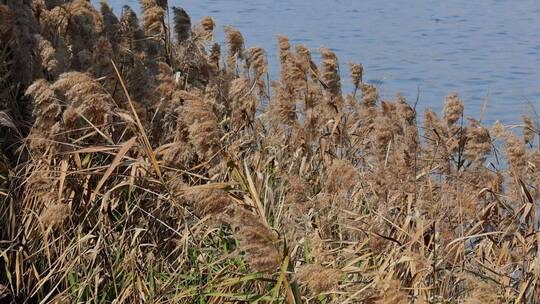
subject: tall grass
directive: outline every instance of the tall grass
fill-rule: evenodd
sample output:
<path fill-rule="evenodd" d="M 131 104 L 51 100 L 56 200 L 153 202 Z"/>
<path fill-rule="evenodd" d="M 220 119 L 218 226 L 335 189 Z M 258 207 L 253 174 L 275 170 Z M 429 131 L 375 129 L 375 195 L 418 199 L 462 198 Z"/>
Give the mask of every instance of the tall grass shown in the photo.
<path fill-rule="evenodd" d="M 99 10 L 86 1 L 2 0 L 0 4 L 0 117 L 2 145 L 0 164 L 0 300 L 24 303 L 220 303 L 225 302 L 332 303 L 537 303 L 540 298 L 540 160 L 538 116 L 525 116 L 522 124 L 484 126 L 481 119 L 463 117 L 464 104 L 456 93 L 447 95 L 441 115 L 426 108 L 420 120 L 417 107 L 398 94 L 394 100 L 381 100 L 376 87 L 363 81 L 363 65 L 349 64 L 354 92 L 343 92 L 338 57 L 328 48 L 319 49 L 323 61 L 317 66 L 307 46 L 291 44 L 285 36 L 279 36 L 280 79 L 269 81 L 265 50 L 247 46 L 240 30 L 226 25 L 226 46 L 213 43 L 214 20 L 208 16 L 197 23 L 181 8 L 168 9 L 166 1 L 141 0 L 141 18 L 127 6 L 118 17 L 104 1 Z"/>

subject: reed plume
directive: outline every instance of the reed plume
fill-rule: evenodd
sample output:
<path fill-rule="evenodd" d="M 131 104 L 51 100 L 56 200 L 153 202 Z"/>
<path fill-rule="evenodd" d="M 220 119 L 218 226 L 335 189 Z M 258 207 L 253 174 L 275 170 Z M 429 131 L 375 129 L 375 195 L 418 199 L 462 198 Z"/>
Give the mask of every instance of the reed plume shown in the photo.
<path fill-rule="evenodd" d="M 140 0 L 142 8 L 142 27 L 148 40 L 147 41 L 147 54 L 152 58 L 165 56 L 165 45 L 167 30 L 165 19 L 165 9 L 158 4 L 156 0 Z"/>
<path fill-rule="evenodd" d="M 325 292 L 329 292 L 338 287 L 342 274 L 342 272 L 336 269 L 324 267 L 318 264 L 310 264 L 305 266 L 297 273 L 297 277 L 299 281 L 303 282 L 312 293 L 316 295 Z"/>
<path fill-rule="evenodd" d="M 251 126 L 254 121 L 257 107 L 257 100 L 251 90 L 250 80 L 246 78 L 237 78 L 230 83 L 230 96 L 232 101 L 231 122 L 232 126 L 237 130 L 247 126 Z"/>
<path fill-rule="evenodd" d="M 200 189 L 192 189 L 187 191 L 186 196 L 193 206 L 195 212 L 198 216 L 202 217 L 212 215 L 210 216 L 218 217 L 222 216 L 225 211 L 233 205 L 233 203 L 229 197 L 226 191 L 218 189 L 198 190 Z"/>
<path fill-rule="evenodd" d="M 458 93 L 452 93 L 446 97 L 444 105 L 444 117 L 446 124 L 450 127 L 454 125 L 458 120 L 462 118 L 464 107 L 463 102 L 459 98 Z"/>
<path fill-rule="evenodd" d="M 309 86 L 308 79 L 310 72 L 310 61 L 304 56 L 297 53 L 292 53 L 288 55 L 288 59 L 287 64 L 283 73 L 282 78 L 284 76 L 283 83 L 289 92 L 295 97 L 299 99 L 304 99 L 305 102 L 308 94 Z"/>
<path fill-rule="evenodd" d="M 69 217 L 70 210 L 68 205 L 60 203 L 56 203 L 46 207 L 40 217 L 40 220 L 45 227 L 49 228 L 60 225 Z"/>
<path fill-rule="evenodd" d="M 61 70 L 61 63 L 56 57 L 56 51 L 50 42 L 39 35 L 36 35 L 35 38 L 38 43 L 39 52 L 41 57 L 42 64 L 45 71 L 50 77 L 51 79 L 55 79 L 59 74 Z"/>
<path fill-rule="evenodd" d="M 363 94 L 362 99 L 364 106 L 370 108 L 370 107 L 374 107 L 379 99 L 379 95 L 377 90 L 375 86 L 369 84 L 366 84 L 362 85 L 362 92 Z"/>
<path fill-rule="evenodd" d="M 101 125 L 110 121 L 111 117 L 111 110 L 114 104 L 111 97 L 103 88 L 100 84 L 96 82 L 93 78 L 86 74 L 78 72 L 71 72 L 60 75 L 57 81 L 51 87 L 53 90 L 61 92 L 66 97 L 70 107 L 74 109 L 77 114 L 95 125 Z M 76 121 L 75 117 L 71 117 L 65 121 L 67 127 L 75 127 Z"/>
<path fill-rule="evenodd" d="M 483 163 L 488 156 L 492 150 L 492 143 L 488 128 L 486 128 L 481 126 L 479 122 L 473 119 L 470 119 L 470 125 L 467 129 L 467 141 L 465 147 L 465 157 L 469 159 L 472 163 Z"/>
<path fill-rule="evenodd" d="M 69 16 L 70 22 L 73 26 L 71 32 L 72 38 L 78 41 L 74 41 L 74 45 L 81 46 L 76 43 L 81 43 L 85 46 L 92 41 L 88 41 L 83 44 L 82 39 L 86 38 L 95 39 L 96 32 L 100 32 L 103 28 L 103 20 L 101 14 L 88 2 L 84 0 L 75 0 L 65 5 L 65 9 Z"/>
<path fill-rule="evenodd" d="M 188 139 L 189 133 L 184 117 L 184 108 L 183 104 L 182 93 L 179 89 L 179 85 L 176 81 L 171 67 L 162 61 L 159 65 L 160 73 L 157 78 L 160 84 L 157 89 L 160 99 L 157 111 L 160 115 L 158 117 L 158 122 L 154 131 L 155 137 L 158 138 L 160 143 L 172 142 L 172 147 L 165 153 L 164 158 L 170 165 L 178 165 L 188 163 L 192 157 Z"/>
<path fill-rule="evenodd" d="M 362 64 L 352 63 L 353 62 L 349 63 L 351 77 L 355 91 L 359 88 L 361 83 L 363 82 L 362 77 L 363 79 L 363 68 Z"/>
<path fill-rule="evenodd" d="M 344 160 L 334 160 L 328 170 L 328 175 L 326 185 L 326 189 L 328 193 L 337 193 L 343 191 L 352 191 L 355 186 L 357 185 L 359 176 L 357 170 L 353 165 L 348 162 Z"/>
<path fill-rule="evenodd" d="M 120 25 L 120 21 L 113 12 L 111 7 L 104 1 L 100 1 L 100 11 L 103 21 L 103 30 L 105 35 L 112 45 L 115 47 L 118 45 L 120 39 L 119 35 Z"/>
<path fill-rule="evenodd" d="M 186 122 L 189 127 L 189 138 L 191 143 L 195 148 L 200 158 L 208 160 L 212 158 L 219 151 L 221 134 L 219 124 L 215 115 L 212 109 L 212 105 L 208 100 L 204 100 L 200 95 L 186 92 L 181 92 L 181 98 L 184 99 L 185 105 L 185 118 Z"/>
<path fill-rule="evenodd" d="M 211 48 L 211 50 L 208 59 L 210 65 L 213 69 L 215 74 L 218 72 L 220 68 L 221 48 L 219 44 L 218 43 L 214 43 Z"/>
<path fill-rule="evenodd" d="M 123 9 L 122 15 L 120 19 L 119 28 L 120 42 L 121 52 L 129 54 L 132 50 L 137 52 L 142 51 L 142 41 L 144 37 L 144 32 L 140 29 L 138 19 L 136 13 L 128 6 L 124 6 Z"/>
<path fill-rule="evenodd" d="M 540 132 L 534 121 L 528 116 L 526 115 L 522 115 L 522 119 L 524 124 L 523 133 L 523 137 L 525 144 L 534 144 L 534 140 L 537 133 L 540 134 Z"/>
<path fill-rule="evenodd" d="M 14 19 L 15 18 L 14 13 L 10 10 L 8 6 L 3 4 L 0 4 L 0 40 L 4 42 L 7 42 L 12 35 L 15 28 L 15 24 Z"/>
<path fill-rule="evenodd" d="M 34 106 L 33 115 L 35 119 L 34 123 L 30 132 L 30 149 L 42 153 L 46 151 L 48 147 L 55 147 L 56 145 L 55 141 L 61 130 L 61 126 L 60 119 L 62 111 L 58 98 L 48 82 L 42 79 L 36 81 L 26 90 L 26 94 L 33 98 Z"/>
<path fill-rule="evenodd" d="M 244 55 L 246 68 L 247 70 L 252 69 L 253 71 L 252 77 L 255 79 L 258 79 L 268 71 L 268 64 L 266 60 L 266 56 L 264 50 L 258 47 L 253 47 L 255 48 L 250 48 L 246 50 Z"/>
<path fill-rule="evenodd" d="M 381 292 L 374 303 L 379 304 L 391 304 L 389 303 L 402 304 L 409 303 L 408 296 L 402 289 L 401 285 L 399 281 L 395 279 L 387 279 L 380 282 L 380 286 Z"/>
<path fill-rule="evenodd" d="M 114 48 L 109 39 L 102 36 L 97 40 L 95 50 L 92 55 L 92 67 L 88 70 L 91 70 L 93 75 L 97 77 L 103 77 L 101 76 L 111 75 L 113 69 L 110 67 L 110 63 L 114 58 Z"/>
<path fill-rule="evenodd" d="M 183 8 L 179 7 L 173 7 L 173 11 L 174 17 L 173 19 L 174 23 L 174 28 L 176 35 L 178 43 L 181 43 L 185 41 L 190 38 L 191 34 L 191 18 Z"/>
<path fill-rule="evenodd" d="M 244 56 L 245 60 L 245 64 L 244 69 L 249 73 L 250 69 L 252 72 L 249 77 L 257 88 L 259 96 L 266 96 L 265 83 L 262 78 L 268 71 L 268 64 L 266 58 L 266 54 L 262 48 L 254 47 L 256 48 L 250 48 L 246 50 Z"/>
<path fill-rule="evenodd" d="M 243 51 L 244 47 L 244 38 L 239 30 L 231 26 L 226 26 L 225 28 L 226 38 L 226 42 L 228 47 L 228 51 L 226 63 L 227 63 L 227 68 L 230 73 L 236 74 L 237 66 L 237 60 L 242 58 Z"/>
<path fill-rule="evenodd" d="M 30 1 L 17 1 L 11 2 L 4 2 L 8 5 L 0 9 L 3 25 L 0 31 L 5 39 L 11 38 L 9 47 L 2 45 L 5 51 L 11 50 L 13 54 L 11 69 L 12 77 L 19 83 L 26 87 L 30 85 L 34 79 L 42 77 L 39 61 L 39 56 L 35 56 L 32 50 L 39 48 L 34 36 L 39 33 L 39 27 L 37 21 L 33 15 Z"/>
<path fill-rule="evenodd" d="M 279 55 L 280 64 L 281 80 L 283 82 L 285 82 L 285 74 L 287 70 L 287 59 L 289 55 L 291 47 L 288 37 L 283 35 L 278 35 L 277 38 L 278 39 Z"/>
<path fill-rule="evenodd" d="M 208 16 L 206 16 L 200 20 L 198 25 L 197 26 L 194 31 L 195 35 L 200 38 L 207 41 L 212 41 L 214 38 L 214 34 L 215 22 L 213 18 Z"/>
<path fill-rule="evenodd" d="M 284 69 L 284 65 L 286 62 L 288 54 L 291 48 L 290 42 L 288 37 L 283 35 L 278 35 L 277 37 L 278 41 L 278 45 L 280 53 L 279 54 L 280 58 L 280 62 L 282 67 L 281 69 Z"/>
<path fill-rule="evenodd" d="M 499 302 L 500 300 L 497 293 L 497 286 L 489 282 L 481 281 L 477 281 L 473 279 L 467 278 L 470 282 L 471 288 L 471 294 L 465 299 L 464 303 L 467 304 L 493 303 Z"/>
<path fill-rule="evenodd" d="M 518 174 L 522 173 L 525 168 L 526 164 L 526 150 L 524 144 L 524 142 L 519 139 L 516 135 L 509 133 L 506 136 L 506 141 L 505 146 L 506 154 L 508 158 L 508 162 L 514 174 Z"/>
<path fill-rule="evenodd" d="M 141 0 L 142 14 L 142 25 L 145 31 L 147 36 L 154 37 L 163 35 L 165 30 L 164 27 L 165 10 L 161 6 L 157 4 L 155 0 Z"/>
<path fill-rule="evenodd" d="M 339 73 L 339 66 L 338 62 L 337 57 L 335 53 L 326 48 L 320 48 L 319 53 L 321 54 L 322 62 L 322 78 L 325 82 L 328 87 L 328 90 L 331 95 L 331 102 L 336 109 L 337 110 L 341 109 L 343 101 L 342 102 L 341 83 L 341 79 Z"/>
<path fill-rule="evenodd" d="M 266 271 L 271 272 L 278 269 L 281 263 L 282 255 L 280 251 L 279 241 L 274 233 L 252 213 L 241 208 L 234 208 L 231 223 L 240 242 L 239 251 L 244 253 L 247 262 L 252 270 L 257 271 Z"/>
<path fill-rule="evenodd" d="M 276 86 L 273 88 L 274 94 L 270 102 L 268 111 L 270 120 L 275 124 L 283 124 L 291 126 L 295 124 L 297 117 L 296 104 L 294 100 L 293 96 L 291 96 L 290 91 L 286 89 L 282 86 Z"/>

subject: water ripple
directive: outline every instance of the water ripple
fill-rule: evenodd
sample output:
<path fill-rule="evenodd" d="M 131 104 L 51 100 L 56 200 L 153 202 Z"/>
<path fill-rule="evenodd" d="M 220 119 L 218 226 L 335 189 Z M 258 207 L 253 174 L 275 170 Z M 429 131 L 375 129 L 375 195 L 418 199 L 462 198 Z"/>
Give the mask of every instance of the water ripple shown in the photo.
<path fill-rule="evenodd" d="M 426 0 L 394 1 L 365 0 L 361 1 L 293 0 L 276 0 L 271 2 L 260 0 L 239 1 L 227 0 L 169 0 L 169 5 L 183 6 L 190 14 L 194 23 L 203 16 L 212 15 L 219 26 L 216 35 L 218 41 L 224 41 L 222 26 L 228 24 L 237 26 L 243 33 L 247 46 L 263 46 L 268 51 L 272 77 L 279 76 L 276 34 L 290 35 L 292 43 L 304 43 L 313 49 L 314 59 L 319 60 L 316 50 L 319 46 L 333 47 L 342 65 L 344 92 L 352 91 L 351 85 L 347 78 L 348 69 L 345 63 L 352 61 L 364 63 L 367 81 L 379 86 L 386 96 L 395 96 L 395 92 L 402 91 L 409 98 L 416 98 L 416 88 L 421 87 L 421 105 L 439 109 L 444 96 L 451 91 L 457 90 L 470 107 L 468 114 L 477 115 L 485 96 L 489 91 L 490 119 L 500 119 L 504 121 L 517 121 L 523 110 L 520 106 L 526 97 L 540 110 L 540 46 L 538 42 L 540 38 L 540 1 L 534 0 L 513 1 L 477 0 L 472 6 L 469 0 L 438 1 Z M 137 1 L 109 0 L 117 13 L 121 11 L 121 6 L 127 3 L 137 8 Z"/>

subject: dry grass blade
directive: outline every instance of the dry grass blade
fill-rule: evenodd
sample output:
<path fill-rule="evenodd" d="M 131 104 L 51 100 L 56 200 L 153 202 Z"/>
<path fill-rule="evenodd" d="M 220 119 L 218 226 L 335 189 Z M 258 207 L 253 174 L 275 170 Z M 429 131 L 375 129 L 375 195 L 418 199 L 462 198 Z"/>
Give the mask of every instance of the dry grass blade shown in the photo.
<path fill-rule="evenodd" d="M 133 146 L 136 143 L 137 137 L 133 137 L 124 144 L 122 146 L 111 163 L 108 167 L 106 171 L 96 186 L 92 194 L 92 197 L 95 198 L 107 180 L 121 162 L 125 155 Z"/>
<path fill-rule="evenodd" d="M 248 190 L 255 204 L 255 206 L 260 217 L 263 222 L 268 226 L 268 224 L 265 213 L 265 210 L 260 198 L 259 194 L 256 188 L 250 173 L 247 163 L 244 162 L 245 176 L 245 180 L 247 180 L 248 184 Z"/>
<path fill-rule="evenodd" d="M 114 61 L 111 61 L 117 76 L 121 84 L 130 106 L 130 108 L 134 117 L 139 131 L 139 135 L 146 149 L 149 158 L 159 178 L 162 179 L 161 171 L 156 159 L 149 141 L 146 135 L 146 132 L 143 126 L 132 101 L 129 93 L 125 84 L 122 76 L 118 70 Z"/>

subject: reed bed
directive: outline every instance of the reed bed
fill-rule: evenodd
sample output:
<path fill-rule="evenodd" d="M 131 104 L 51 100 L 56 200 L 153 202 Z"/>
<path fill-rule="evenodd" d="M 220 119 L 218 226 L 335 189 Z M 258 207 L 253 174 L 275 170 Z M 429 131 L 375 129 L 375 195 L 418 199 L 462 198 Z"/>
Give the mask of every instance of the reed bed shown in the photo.
<path fill-rule="evenodd" d="M 238 28 L 225 26 L 226 42 L 223 46 L 213 41 L 216 23 L 210 16 L 195 22 L 183 8 L 169 8 L 166 1 L 140 0 L 140 17 L 127 5 L 117 17 L 104 1 L 98 9 L 85 0 L 0 0 L 0 131 L 2 136 L 0 166 L 0 300 L 9 303 L 227 303 L 540 303 L 540 160 L 538 116 L 525 116 L 521 124 L 484 126 L 482 118 L 464 118 L 464 103 L 455 92 L 445 97 L 443 113 L 417 109 L 414 103 L 398 95 L 394 100 L 382 100 L 375 86 L 363 81 L 364 68 L 358 63 L 349 64 L 350 79 L 340 79 L 342 67 L 331 49 L 320 48 L 321 63 L 314 63 L 309 47 L 291 44 L 286 36 L 279 36 L 280 78 L 270 81 L 265 50 L 248 45 Z M 351 81 L 354 91 L 343 92 L 342 81 Z"/>

